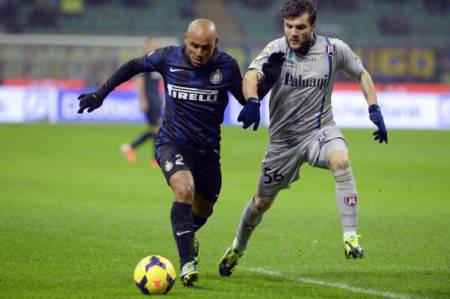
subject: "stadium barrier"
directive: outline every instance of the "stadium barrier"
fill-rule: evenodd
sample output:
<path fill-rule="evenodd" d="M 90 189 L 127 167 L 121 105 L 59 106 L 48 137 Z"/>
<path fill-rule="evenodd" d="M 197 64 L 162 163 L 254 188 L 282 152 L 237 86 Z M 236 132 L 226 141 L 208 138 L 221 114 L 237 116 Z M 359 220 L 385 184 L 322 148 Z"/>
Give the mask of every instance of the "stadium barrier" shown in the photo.
<path fill-rule="evenodd" d="M 50 87 L 0 87 L 0 123 L 15 123 L 48 121 L 54 123 L 137 123 L 144 122 L 144 117 L 140 110 L 136 92 L 128 90 L 121 90 L 115 91 L 109 95 L 107 100 L 101 108 L 92 113 L 77 114 L 78 103 L 77 96 L 89 90 L 62 89 Z M 450 129 L 450 91 L 448 86 L 437 85 L 419 88 L 416 84 L 405 88 L 393 86 L 378 91 L 378 99 L 384 115 L 386 124 L 389 128 L 410 129 Z M 368 117 L 367 105 L 357 85 L 345 84 L 336 84 L 332 99 L 333 112 L 338 126 L 345 128 L 374 128 Z M 231 99 L 225 113 L 224 124 L 231 125 L 238 125 L 236 118 L 242 106 L 236 101 Z M 261 124 L 267 126 L 269 122 L 268 100 L 264 99 L 262 107 L 262 115 Z"/>

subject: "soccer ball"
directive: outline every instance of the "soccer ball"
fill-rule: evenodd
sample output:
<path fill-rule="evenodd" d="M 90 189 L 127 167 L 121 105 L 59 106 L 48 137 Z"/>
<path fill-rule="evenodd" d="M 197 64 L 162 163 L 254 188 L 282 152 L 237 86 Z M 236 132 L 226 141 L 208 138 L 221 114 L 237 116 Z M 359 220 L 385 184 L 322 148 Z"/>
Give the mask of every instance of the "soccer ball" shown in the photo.
<path fill-rule="evenodd" d="M 151 255 L 141 260 L 137 265 L 134 272 L 134 280 L 138 288 L 145 294 L 165 294 L 169 292 L 175 282 L 176 276 L 175 268 L 169 260 L 161 256 L 155 255 Z"/>

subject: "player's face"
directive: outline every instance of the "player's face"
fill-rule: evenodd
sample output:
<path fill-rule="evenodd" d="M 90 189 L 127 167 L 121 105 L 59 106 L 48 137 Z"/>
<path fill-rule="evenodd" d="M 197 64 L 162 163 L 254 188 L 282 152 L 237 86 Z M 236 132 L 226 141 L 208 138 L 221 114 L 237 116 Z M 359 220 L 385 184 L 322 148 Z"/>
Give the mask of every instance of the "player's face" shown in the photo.
<path fill-rule="evenodd" d="M 208 34 L 210 35 L 201 35 L 190 32 L 185 34 L 185 42 L 188 56 L 192 65 L 196 67 L 200 67 L 206 64 L 213 54 L 215 49 L 217 45 L 217 39 L 214 35 Z"/>
<path fill-rule="evenodd" d="M 316 27 L 316 21 L 312 24 L 309 23 L 309 13 L 305 13 L 300 16 L 294 18 L 284 19 L 284 30 L 286 39 L 290 48 L 295 51 L 299 49 L 304 45 L 309 43 L 313 37 L 313 33 Z"/>

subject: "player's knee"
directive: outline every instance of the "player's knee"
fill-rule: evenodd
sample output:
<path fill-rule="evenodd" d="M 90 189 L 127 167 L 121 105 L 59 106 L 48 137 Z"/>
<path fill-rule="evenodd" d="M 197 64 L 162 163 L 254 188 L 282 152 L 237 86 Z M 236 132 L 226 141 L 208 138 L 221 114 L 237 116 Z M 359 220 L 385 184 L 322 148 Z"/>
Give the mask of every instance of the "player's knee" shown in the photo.
<path fill-rule="evenodd" d="M 347 169 L 350 165 L 350 163 L 349 158 L 345 155 L 340 155 L 342 156 L 335 157 L 335 158 L 330 160 L 330 168 L 334 171 Z"/>
<path fill-rule="evenodd" d="M 187 183 L 178 183 L 174 188 L 175 197 L 176 201 L 193 203 L 192 202 L 194 197 L 194 188 L 191 184 Z"/>
<path fill-rule="evenodd" d="M 350 162 L 348 158 L 346 157 L 342 157 L 344 158 L 339 159 L 337 163 L 337 169 L 339 170 L 343 170 L 348 168 L 350 164 Z"/>
<path fill-rule="evenodd" d="M 260 197 L 256 196 L 254 198 L 254 205 L 256 209 L 260 212 L 264 212 L 268 210 L 270 208 L 271 204 L 271 202 L 265 200 Z"/>

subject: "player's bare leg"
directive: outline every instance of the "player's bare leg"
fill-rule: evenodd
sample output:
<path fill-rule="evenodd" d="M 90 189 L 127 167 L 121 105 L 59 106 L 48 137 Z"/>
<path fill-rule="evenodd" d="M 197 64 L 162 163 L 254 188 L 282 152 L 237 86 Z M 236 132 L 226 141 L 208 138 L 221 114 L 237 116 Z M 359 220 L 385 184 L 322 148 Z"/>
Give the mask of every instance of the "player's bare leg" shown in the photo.
<path fill-rule="evenodd" d="M 344 247 L 344 251 L 346 258 L 362 258 L 364 254 L 363 248 L 359 245 L 358 236 L 356 231 L 358 211 L 358 195 L 356 190 L 356 186 L 347 152 L 342 150 L 338 150 L 330 153 L 328 157 L 330 170 L 332 171 L 336 181 L 336 200 L 340 215 L 343 232 Z"/>
<path fill-rule="evenodd" d="M 228 248 L 219 264 L 219 272 L 221 276 L 230 276 L 237 264 L 240 257 L 243 255 L 252 234 L 257 225 L 261 222 L 263 215 L 271 206 L 271 201 L 267 201 L 256 195 L 249 201 L 249 202 L 244 210 L 239 223 L 235 238 L 232 245 Z"/>
<path fill-rule="evenodd" d="M 170 177 L 169 183 L 174 193 L 175 199 L 171 211 L 171 220 L 173 233 L 177 246 L 180 258 L 180 276 L 182 284 L 186 286 L 191 286 L 197 281 L 199 277 L 192 247 L 195 235 L 194 228 L 194 223 L 192 213 L 192 205 L 195 193 L 193 176 L 189 170 L 180 170 Z"/>

